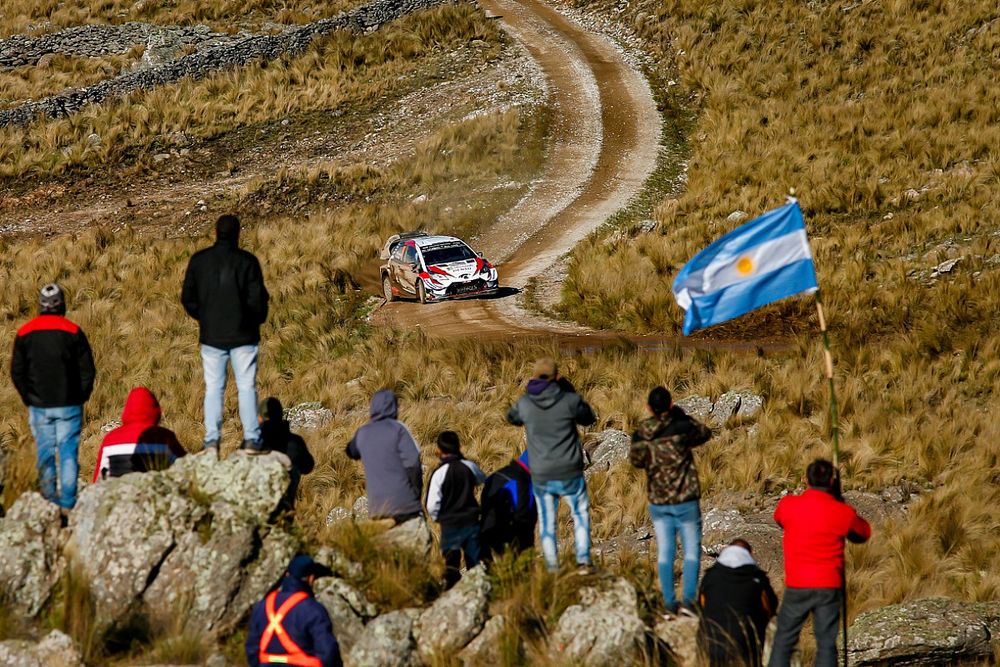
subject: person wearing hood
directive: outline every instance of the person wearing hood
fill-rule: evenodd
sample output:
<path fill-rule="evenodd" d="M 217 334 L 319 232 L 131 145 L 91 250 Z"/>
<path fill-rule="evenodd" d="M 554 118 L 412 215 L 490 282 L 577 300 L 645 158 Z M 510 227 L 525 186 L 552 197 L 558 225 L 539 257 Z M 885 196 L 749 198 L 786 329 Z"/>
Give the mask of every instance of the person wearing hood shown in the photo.
<path fill-rule="evenodd" d="M 144 387 L 136 387 L 129 393 L 121 417 L 122 425 L 106 434 L 99 451 L 92 481 L 96 482 L 109 477 L 119 477 L 127 473 L 166 469 L 178 458 L 187 454 L 173 432 L 159 425 L 162 415 L 161 408 L 156 398 L 150 390 Z"/>
<path fill-rule="evenodd" d="M 670 391 L 659 385 L 649 393 L 647 404 L 651 417 L 641 421 L 633 435 L 630 450 L 630 461 L 635 467 L 646 470 L 649 508 L 657 541 L 657 563 L 663 598 L 667 615 L 672 616 L 678 612 L 693 616 L 700 567 L 701 539 L 700 485 L 694 463 L 692 449 L 708 441 L 713 433 L 709 428 L 685 414 L 683 410 L 673 405 Z M 678 533 L 683 547 L 682 594 L 679 608 L 674 589 L 673 568 Z"/>
<path fill-rule="evenodd" d="M 11 363 L 11 376 L 15 387 L 28 410 L 29 426 L 36 442 L 38 479 L 41 496 L 61 508 L 65 520 L 65 512 L 75 506 L 79 472 L 78 453 L 83 417 L 83 407 L 93 391 L 96 373 L 92 351 L 86 336 L 79 326 L 65 317 L 66 305 L 64 292 L 58 284 L 44 285 L 39 294 L 39 315 L 20 327 L 15 337 Z"/>
<path fill-rule="evenodd" d="M 750 543 L 738 538 L 719 553 L 716 563 L 707 570 L 702 581 L 699 599 L 702 614 L 698 637 L 701 649 L 712 667 L 724 667 L 731 665 L 760 666 L 767 624 L 777 611 L 778 601 L 767 575 L 758 565 L 753 556 Z"/>
<path fill-rule="evenodd" d="M 423 509 L 421 501 L 423 482 L 419 448 L 409 429 L 401 422 L 397 420 L 398 408 L 397 396 L 391 389 L 377 391 L 372 397 L 369 422 L 359 428 L 347 446 L 346 453 L 352 459 L 361 460 L 364 468 L 369 514 L 373 519 L 391 519 L 399 524 L 422 515 Z"/>
<path fill-rule="evenodd" d="M 539 534 L 546 566 L 551 571 L 557 571 L 559 567 L 556 527 L 559 497 L 565 498 L 570 508 L 574 524 L 574 537 L 577 564 L 583 572 L 591 570 L 589 499 L 583 473 L 584 467 L 583 450 L 577 426 L 592 426 L 597 420 L 593 410 L 569 384 L 560 378 L 556 364 L 553 359 L 543 358 L 535 362 L 533 375 L 528 383 L 526 393 L 508 410 L 507 419 L 510 424 L 525 427 L 533 487 L 539 516 Z"/>
<path fill-rule="evenodd" d="M 217 455 L 221 434 L 224 397 L 228 368 L 231 362 L 238 391 L 239 411 L 245 446 L 259 450 L 261 437 L 257 416 L 257 400 L 256 383 L 260 327 L 267 319 L 269 298 L 259 260 L 248 251 L 239 248 L 240 221 L 235 215 L 223 215 L 216 222 L 216 244 L 194 254 L 189 261 L 184 280 L 181 301 L 187 313 L 199 322 L 201 351 L 205 383 L 204 414 L 205 429 L 204 449 Z"/>
<path fill-rule="evenodd" d="M 315 466 L 315 461 L 303 438 L 297 434 L 291 432 L 291 425 L 284 417 L 284 410 L 280 400 L 271 396 L 258 405 L 258 416 L 261 432 L 261 451 L 246 449 L 246 453 L 277 453 L 281 455 L 281 460 L 290 474 L 290 483 L 281 505 L 281 509 L 289 510 L 293 508 L 302 475 L 310 474 Z"/>
<path fill-rule="evenodd" d="M 300 667 L 342 667 L 343 663 L 339 645 L 334 633 L 330 616 L 326 609 L 314 596 L 313 587 L 317 579 L 334 575 L 329 567 L 316 563 L 309 555 L 299 554 L 292 559 L 278 587 L 267 594 L 252 610 L 249 630 L 245 644 L 245 654 L 250 667 L 274 664 L 294 665 Z"/>
<path fill-rule="evenodd" d="M 534 546 L 534 536 L 538 515 L 532 486 L 529 453 L 526 451 L 486 479 L 482 493 L 481 545 L 484 559 L 488 560 L 509 548 L 518 554 Z"/>

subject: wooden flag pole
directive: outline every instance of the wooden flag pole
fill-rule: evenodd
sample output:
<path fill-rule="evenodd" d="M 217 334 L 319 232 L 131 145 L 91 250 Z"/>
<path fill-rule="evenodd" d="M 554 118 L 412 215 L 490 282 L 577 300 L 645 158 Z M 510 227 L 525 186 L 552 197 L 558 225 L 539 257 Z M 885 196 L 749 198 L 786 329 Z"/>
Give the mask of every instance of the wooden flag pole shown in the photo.
<path fill-rule="evenodd" d="M 833 445 L 833 452 L 832 463 L 839 482 L 839 424 L 838 405 L 835 390 L 833 362 L 825 316 L 819 289 L 815 293 L 817 311 L 824 349 L 825 370 L 829 388 L 830 400 L 831 430 Z M 842 606 L 843 666 L 848 667 L 848 616 L 846 573 L 846 561 L 842 579 Z"/>

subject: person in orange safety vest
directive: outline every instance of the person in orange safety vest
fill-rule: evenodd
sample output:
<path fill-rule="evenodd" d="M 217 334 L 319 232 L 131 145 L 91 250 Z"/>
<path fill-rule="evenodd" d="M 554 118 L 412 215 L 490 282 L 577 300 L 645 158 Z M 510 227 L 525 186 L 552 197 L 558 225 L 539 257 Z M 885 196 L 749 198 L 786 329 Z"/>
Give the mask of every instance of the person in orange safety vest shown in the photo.
<path fill-rule="evenodd" d="M 292 665 L 298 667 L 343 667 L 339 647 L 328 612 L 314 597 L 312 586 L 317 578 L 334 574 L 329 568 L 315 562 L 307 555 L 299 554 L 292 559 L 278 588 L 270 592 L 252 610 L 249 633 L 245 645 L 246 656 L 250 667 L 274 664 Z"/>

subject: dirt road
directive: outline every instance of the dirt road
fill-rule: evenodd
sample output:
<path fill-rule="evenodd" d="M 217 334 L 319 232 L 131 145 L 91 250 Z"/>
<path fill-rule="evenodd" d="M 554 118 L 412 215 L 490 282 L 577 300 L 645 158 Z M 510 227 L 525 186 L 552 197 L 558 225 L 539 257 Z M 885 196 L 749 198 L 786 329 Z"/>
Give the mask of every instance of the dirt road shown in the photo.
<path fill-rule="evenodd" d="M 562 255 L 638 194 L 655 167 L 662 123 L 647 82 L 608 39 L 584 28 L 540 0 L 479 0 L 484 9 L 500 17 L 505 29 L 525 46 L 539 64 L 547 79 L 552 119 L 547 167 L 530 192 L 506 215 L 481 233 L 473 245 L 498 265 L 507 295 L 492 299 L 432 304 L 422 307 L 409 301 L 384 307 L 380 317 L 399 326 L 418 326 L 432 336 L 483 336 L 504 338 L 555 334 L 569 341 L 575 338 L 581 344 L 620 336 L 587 330 L 539 318 L 520 308 L 514 291 L 523 289 L 530 278 L 543 273 Z"/>

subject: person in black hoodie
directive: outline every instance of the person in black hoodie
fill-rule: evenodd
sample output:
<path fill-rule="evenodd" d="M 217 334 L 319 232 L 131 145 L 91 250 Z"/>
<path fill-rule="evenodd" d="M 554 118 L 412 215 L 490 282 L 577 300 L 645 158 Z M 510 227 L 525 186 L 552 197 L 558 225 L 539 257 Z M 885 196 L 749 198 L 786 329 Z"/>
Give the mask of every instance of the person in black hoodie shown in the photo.
<path fill-rule="evenodd" d="M 712 666 L 744 665 L 748 667 L 758 667 L 761 663 L 766 628 L 777 609 L 778 601 L 767 575 L 757 564 L 752 555 L 752 548 L 745 540 L 737 539 L 721 551 L 715 564 L 707 570 L 703 579 L 699 599 L 702 615 L 698 638 L 701 649 Z"/>
<path fill-rule="evenodd" d="M 538 515 L 532 485 L 528 451 L 526 451 L 486 479 L 481 497 L 482 513 L 480 539 L 484 560 L 489 559 L 511 547 L 517 554 L 534 546 L 534 536 Z"/>
<path fill-rule="evenodd" d="M 260 263 L 254 255 L 238 247 L 240 223 L 236 216 L 222 215 L 216 223 L 216 243 L 192 256 L 185 275 L 181 299 L 185 311 L 199 322 L 201 350 L 206 388 L 204 404 L 205 430 L 204 447 L 217 453 L 221 434 L 223 404 L 228 365 L 231 361 L 238 391 L 240 417 L 245 445 L 252 449 L 260 449 L 260 430 L 257 419 L 256 376 L 260 326 L 267 320 L 269 295 L 265 287 Z"/>
<path fill-rule="evenodd" d="M 83 407 L 93 391 L 96 372 L 90 345 L 83 331 L 77 324 L 65 318 L 66 308 L 64 293 L 60 286 L 54 283 L 42 287 L 39 298 L 39 315 L 22 326 L 16 334 L 11 363 L 11 378 L 29 412 L 29 424 L 37 446 L 37 466 L 41 496 L 65 510 L 75 507 L 79 472 L 78 453 L 83 417 Z"/>
<path fill-rule="evenodd" d="M 290 424 L 284 417 L 284 409 L 278 398 L 270 397 L 260 403 L 258 411 L 261 433 L 261 452 L 279 452 L 287 457 L 291 481 L 281 505 L 281 509 L 293 509 L 301 476 L 311 473 L 315 466 L 315 461 L 302 437 L 292 432 Z M 249 448 L 247 453 L 258 453 Z"/>
<path fill-rule="evenodd" d="M 476 487 L 484 483 L 485 475 L 475 463 L 463 458 L 458 435 L 451 431 L 444 431 L 438 436 L 437 443 L 440 465 L 431 475 L 427 498 L 428 514 L 441 525 L 441 550 L 446 562 L 445 586 L 451 588 L 460 578 L 460 566 L 463 552 L 467 569 L 474 567 L 480 563 L 479 524 L 479 505 L 476 499 Z"/>

